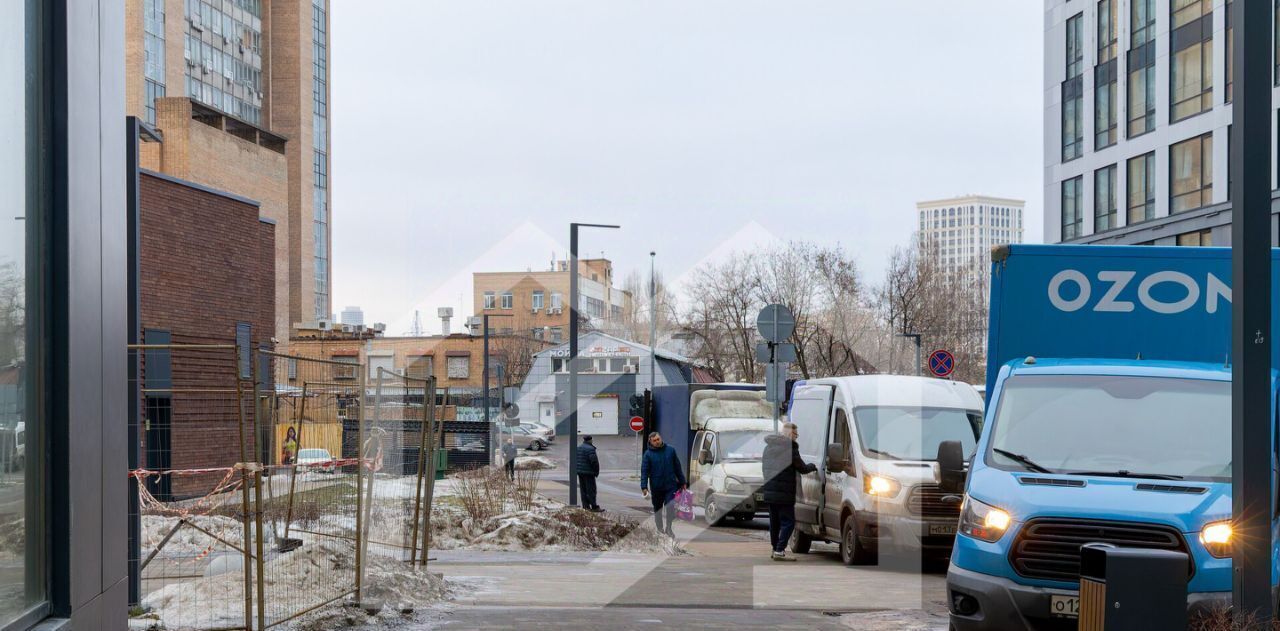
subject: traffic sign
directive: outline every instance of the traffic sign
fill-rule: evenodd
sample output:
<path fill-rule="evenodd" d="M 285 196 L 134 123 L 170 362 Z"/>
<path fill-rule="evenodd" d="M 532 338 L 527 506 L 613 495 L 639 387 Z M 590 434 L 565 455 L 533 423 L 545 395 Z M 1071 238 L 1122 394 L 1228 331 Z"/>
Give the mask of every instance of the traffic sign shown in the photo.
<path fill-rule="evenodd" d="M 780 304 L 770 304 L 762 309 L 758 315 L 756 323 L 757 329 L 765 340 L 775 343 L 779 343 L 790 337 L 794 331 L 796 323 L 794 316 L 786 307 Z"/>
<path fill-rule="evenodd" d="M 955 359 L 952 353 L 946 350 L 939 349 L 932 352 L 929 357 L 928 362 L 929 369 L 932 374 L 937 377 L 947 377 L 954 371 L 955 365 Z"/>
<path fill-rule="evenodd" d="M 635 432 L 640 432 L 644 430 L 644 418 L 640 416 L 633 416 L 629 422 L 629 427 Z"/>

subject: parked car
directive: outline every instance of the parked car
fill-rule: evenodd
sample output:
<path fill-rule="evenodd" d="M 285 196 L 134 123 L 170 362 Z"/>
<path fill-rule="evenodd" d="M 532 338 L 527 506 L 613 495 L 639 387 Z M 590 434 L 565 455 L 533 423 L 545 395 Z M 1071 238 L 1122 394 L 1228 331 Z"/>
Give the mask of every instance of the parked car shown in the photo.
<path fill-rule="evenodd" d="M 327 473 L 333 473 L 336 469 L 332 456 L 328 450 L 323 448 L 305 448 L 300 450 L 296 463 L 299 471 L 303 472 L 316 471 Z"/>
<path fill-rule="evenodd" d="M 22 469 L 25 464 L 25 422 L 18 422 L 16 426 L 12 429 L 13 437 L 11 441 L 6 440 L 6 447 L 12 449 L 1 462 L 6 463 L 10 471 L 17 471 Z"/>
<path fill-rule="evenodd" d="M 549 440 L 522 425 L 517 427 L 503 428 L 503 435 L 502 440 L 505 441 L 507 437 L 513 438 L 515 445 L 532 451 L 539 451 L 547 448 Z"/>
<path fill-rule="evenodd" d="M 554 442 L 556 437 L 556 432 L 554 428 L 537 423 L 523 422 L 519 426 L 526 429 L 542 438 L 547 442 Z"/>

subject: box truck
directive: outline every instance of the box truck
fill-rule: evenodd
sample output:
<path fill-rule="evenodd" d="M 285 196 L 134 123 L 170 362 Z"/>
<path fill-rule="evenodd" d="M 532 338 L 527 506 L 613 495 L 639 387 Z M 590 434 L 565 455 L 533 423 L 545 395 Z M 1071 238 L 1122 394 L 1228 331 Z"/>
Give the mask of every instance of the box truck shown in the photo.
<path fill-rule="evenodd" d="M 677 451 L 687 469 L 687 477 L 695 504 L 702 507 L 707 525 L 715 527 L 728 518 L 747 520 L 768 509 L 760 504 L 760 488 L 763 484 L 762 461 L 765 437 L 773 432 L 772 407 L 765 399 L 764 387 L 754 384 L 688 384 L 657 387 L 653 392 L 654 422 L 650 425 Z"/>
<path fill-rule="evenodd" d="M 1134 246 L 1011 245 L 992 251 L 986 417 L 969 469 L 959 529 L 947 577 L 951 624 L 956 629 L 1074 628 L 1079 610 L 1080 546 L 1092 543 L 1186 553 L 1187 607 L 1231 604 L 1231 261 L 1229 249 Z M 1273 283 L 1280 280 L 1272 253 Z"/>
<path fill-rule="evenodd" d="M 975 389 L 967 384 L 943 379 L 893 375 L 865 375 L 805 380 L 793 386 L 788 418 L 796 424 L 801 458 L 819 467 L 817 472 L 800 476 L 796 508 L 796 526 L 790 545 L 793 552 L 806 554 L 814 540 L 839 542 L 842 561 L 847 565 L 875 563 L 882 548 L 941 555 L 949 552 L 955 537 L 961 502 L 960 488 L 949 492 L 941 487 L 940 449 L 945 443 L 972 449 L 976 442 L 984 404 Z"/>

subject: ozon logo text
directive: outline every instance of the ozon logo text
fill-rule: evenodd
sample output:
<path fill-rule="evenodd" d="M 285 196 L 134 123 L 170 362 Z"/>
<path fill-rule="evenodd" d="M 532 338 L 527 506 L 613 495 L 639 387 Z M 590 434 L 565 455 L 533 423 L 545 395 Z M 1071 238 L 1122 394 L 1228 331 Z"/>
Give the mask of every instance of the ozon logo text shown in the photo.
<path fill-rule="evenodd" d="M 1203 308 L 1208 314 L 1216 313 L 1222 303 L 1231 304 L 1231 288 L 1214 274 L 1208 273 L 1199 279 L 1181 272 L 1167 270 L 1151 273 L 1136 281 L 1136 301 L 1146 309 L 1159 314 L 1178 314 L 1189 310 Z M 1118 270 L 1099 271 L 1092 280 L 1079 270 L 1067 269 L 1054 274 L 1048 285 L 1048 297 L 1053 307 L 1065 312 L 1076 312 L 1088 306 L 1096 295 L 1097 299 L 1092 305 L 1091 311 L 1125 313 L 1135 311 L 1136 306 L 1132 294 L 1126 294 L 1126 289 L 1133 285 L 1138 274 L 1134 271 Z M 1165 284 L 1171 289 L 1155 290 Z M 1160 300 L 1153 296 L 1153 292 L 1161 294 Z"/>

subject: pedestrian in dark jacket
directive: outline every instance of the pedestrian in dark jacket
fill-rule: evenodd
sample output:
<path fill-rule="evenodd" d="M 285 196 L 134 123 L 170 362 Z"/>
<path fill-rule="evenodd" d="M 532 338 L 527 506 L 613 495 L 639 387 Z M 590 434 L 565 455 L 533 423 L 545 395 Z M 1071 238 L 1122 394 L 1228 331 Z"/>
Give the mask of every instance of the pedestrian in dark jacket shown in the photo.
<path fill-rule="evenodd" d="M 817 467 L 802 460 L 797 443 L 798 433 L 796 425 L 792 423 L 782 425 L 782 433 L 766 437 L 762 464 L 765 481 L 762 488 L 763 500 L 769 506 L 770 536 L 772 547 L 772 558 L 777 561 L 795 561 L 794 557 L 786 556 L 785 549 L 795 527 L 795 512 L 797 473 L 814 473 Z"/>
<path fill-rule="evenodd" d="M 648 436 L 649 447 L 642 456 L 640 482 L 642 491 L 651 501 L 654 511 L 655 526 L 659 532 L 674 536 L 672 527 L 675 511 L 672 502 L 677 491 L 685 489 L 687 484 L 682 465 L 674 448 L 664 444 L 659 432 L 653 432 Z"/>
<path fill-rule="evenodd" d="M 583 508 L 596 512 L 602 511 L 597 502 L 597 494 L 596 479 L 600 471 L 600 467 L 596 448 L 593 444 L 591 436 L 583 436 L 581 444 L 577 447 L 576 462 L 576 471 L 582 502 Z"/>
<path fill-rule="evenodd" d="M 509 479 L 514 481 L 515 473 L 515 462 L 517 455 L 517 451 L 512 438 L 508 438 L 507 442 L 502 447 L 502 455 L 504 462 L 504 466 Z"/>

